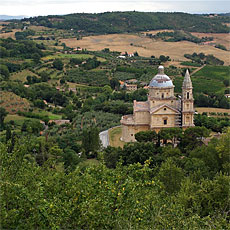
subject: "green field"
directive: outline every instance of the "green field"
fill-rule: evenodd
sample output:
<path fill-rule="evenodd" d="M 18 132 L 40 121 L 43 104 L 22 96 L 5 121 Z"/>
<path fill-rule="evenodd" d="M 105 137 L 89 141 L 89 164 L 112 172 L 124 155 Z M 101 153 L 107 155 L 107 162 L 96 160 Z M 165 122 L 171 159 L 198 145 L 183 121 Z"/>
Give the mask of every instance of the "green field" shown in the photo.
<path fill-rule="evenodd" d="M 116 127 L 109 129 L 109 140 L 110 146 L 115 147 L 123 147 L 125 143 L 126 142 L 123 142 L 120 140 L 121 136 L 122 130 L 121 126 L 117 127 Z"/>
<path fill-rule="evenodd" d="M 230 74 L 230 67 L 228 66 L 206 66 L 200 70 L 193 75 L 192 78 L 194 92 L 201 93 L 199 92 L 208 93 L 212 93 L 223 92 L 226 88 L 223 82 L 225 79 L 229 80 Z"/>
<path fill-rule="evenodd" d="M 62 119 L 62 116 L 60 115 L 54 114 L 50 112 L 42 110 L 34 110 L 34 113 L 38 113 L 39 115 L 46 116 L 47 115 L 48 116 L 50 120 L 58 120 Z"/>
<path fill-rule="evenodd" d="M 200 67 L 202 65 L 197 63 L 186 61 L 185 62 L 181 62 L 180 64 L 186 66 Z"/>
<path fill-rule="evenodd" d="M 173 83 L 175 86 L 174 90 L 176 94 L 177 93 L 181 93 L 182 91 L 182 87 L 183 79 L 185 79 L 181 76 L 178 76 L 174 78 Z"/>
<path fill-rule="evenodd" d="M 28 79 L 25 78 L 28 76 L 34 76 L 39 77 L 39 76 L 27 69 L 26 69 L 24 70 L 23 70 L 19 72 L 17 72 L 13 74 L 10 76 L 10 80 L 19 80 L 23 82 L 24 82 Z"/>
<path fill-rule="evenodd" d="M 68 59 L 73 58 L 82 59 L 84 60 L 89 58 L 93 58 L 93 55 L 89 54 L 57 54 L 55 55 L 51 55 L 41 58 L 44 60 L 56 59 L 59 58 L 64 59 Z M 97 60 L 98 60 L 102 62 L 106 61 L 106 59 L 98 57 L 97 56 Z"/>
<path fill-rule="evenodd" d="M 14 114 L 16 115 L 12 115 L 8 114 L 5 119 L 4 122 L 9 122 L 10 120 L 17 121 L 22 121 L 26 119 L 25 117 L 21 116 Z"/>
<path fill-rule="evenodd" d="M 29 118 L 22 116 L 16 115 L 16 114 L 14 115 L 8 114 L 5 119 L 4 122 L 8 122 L 12 120 L 13 120 L 16 126 L 19 127 L 23 125 L 21 124 L 23 124 L 25 120 L 39 120 L 34 118 Z"/>

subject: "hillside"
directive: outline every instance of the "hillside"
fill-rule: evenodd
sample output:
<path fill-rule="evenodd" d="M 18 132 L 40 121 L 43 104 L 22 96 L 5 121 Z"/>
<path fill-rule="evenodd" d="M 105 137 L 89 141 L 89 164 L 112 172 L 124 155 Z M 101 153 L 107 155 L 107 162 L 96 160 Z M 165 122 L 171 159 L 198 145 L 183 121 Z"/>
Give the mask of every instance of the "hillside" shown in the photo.
<path fill-rule="evenodd" d="M 60 41 L 68 46 L 72 48 L 79 47 L 92 51 L 98 51 L 103 49 L 108 48 L 113 51 L 125 52 L 126 51 L 130 53 L 137 51 L 139 55 L 147 57 L 165 55 L 170 57 L 175 60 L 185 61 L 186 59 L 183 54 L 194 52 L 202 52 L 206 54 L 212 54 L 218 58 L 224 61 L 225 65 L 230 65 L 229 51 L 218 49 L 212 45 L 204 44 L 197 44 L 190 42 L 186 41 L 174 42 L 165 42 L 159 39 L 159 40 L 152 39 L 146 36 L 133 34 L 107 34 L 109 35 L 104 35 L 90 36 L 84 37 L 80 40 L 73 38 L 61 39 Z M 225 41 L 223 38 L 225 34 L 222 35 L 222 40 L 227 43 L 227 35 Z"/>
<path fill-rule="evenodd" d="M 166 29 L 183 30 L 191 32 L 206 32 L 227 33 L 229 30 L 227 26 L 222 24 L 226 19 L 226 17 L 221 17 L 221 16 L 213 18 L 201 15 L 196 15 L 184 13 L 165 13 L 159 12 L 155 13 L 145 12 L 137 12 L 108 12 L 96 14 L 80 13 L 61 16 L 41 16 L 27 19 L 23 19 L 23 22 L 30 21 L 31 24 L 44 26 L 52 28 L 65 29 L 73 29 L 81 32 L 88 33 L 98 34 L 113 33 L 136 32 L 141 31 L 161 29 Z"/>
<path fill-rule="evenodd" d="M 99 14 L 80 14 L 31 18 L 20 21 L 16 20 L 0 24 L 0 154 L 1 170 L 0 177 L 1 195 L 0 204 L 1 210 L 0 217 L 1 229 L 121 229 L 229 229 L 230 137 L 230 98 L 228 98 L 230 87 L 229 77 L 230 69 L 228 33 L 223 33 L 227 28 L 221 24 L 227 22 L 226 17 L 203 15 L 193 15 L 178 13 L 159 13 L 118 12 Z M 151 118 L 166 126 L 168 118 L 175 117 L 175 126 L 179 124 L 178 116 L 186 114 L 171 107 L 176 100 L 179 105 L 182 95 L 182 84 L 187 69 L 189 70 L 193 87 L 194 106 L 189 92 L 182 105 L 195 111 L 194 120 L 195 127 L 185 129 L 165 126 L 157 133 L 153 130 L 142 131 L 137 134 L 135 125 L 128 123 L 129 127 L 135 126 L 135 132 L 129 133 L 138 141 L 131 143 L 124 142 L 120 118 L 137 111 L 146 113 L 146 108 L 153 103 L 157 106 L 151 108 Z M 145 103 L 151 94 L 148 85 L 158 71 L 159 65 L 163 65 L 167 75 L 171 78 L 175 87 L 166 87 L 162 89 L 161 99 Z M 101 144 L 99 133 L 107 130 L 109 137 L 109 146 L 105 148 Z M 139 122 L 138 115 L 135 122 L 143 128 L 152 126 Z M 158 112 L 162 118 L 153 115 Z"/>

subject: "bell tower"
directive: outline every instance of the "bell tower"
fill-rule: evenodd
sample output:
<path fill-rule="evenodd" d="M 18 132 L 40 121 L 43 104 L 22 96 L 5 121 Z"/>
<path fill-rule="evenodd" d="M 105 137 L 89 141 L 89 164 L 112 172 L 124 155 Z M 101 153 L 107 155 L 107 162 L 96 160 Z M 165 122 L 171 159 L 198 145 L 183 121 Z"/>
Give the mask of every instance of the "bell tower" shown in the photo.
<path fill-rule="evenodd" d="M 185 75 L 182 87 L 182 128 L 186 128 L 194 126 L 194 120 L 193 122 L 194 116 L 194 101 L 192 89 L 193 89 L 192 84 L 189 73 L 188 69 L 187 68 Z"/>

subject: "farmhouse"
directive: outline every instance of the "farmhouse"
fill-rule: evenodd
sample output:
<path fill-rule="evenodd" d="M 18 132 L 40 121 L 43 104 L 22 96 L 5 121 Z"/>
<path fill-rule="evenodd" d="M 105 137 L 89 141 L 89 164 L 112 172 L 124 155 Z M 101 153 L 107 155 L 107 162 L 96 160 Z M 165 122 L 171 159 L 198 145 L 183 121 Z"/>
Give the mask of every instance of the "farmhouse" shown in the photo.
<path fill-rule="evenodd" d="M 126 90 L 129 91 L 133 91 L 137 90 L 137 85 L 135 84 L 126 84 Z"/>
<path fill-rule="evenodd" d="M 158 133 L 161 128 L 180 127 L 184 129 L 194 126 L 193 118 L 194 112 L 194 108 L 193 104 L 194 102 L 192 90 L 193 89 L 192 84 L 188 70 L 186 72 L 183 83 L 182 88 L 182 97 L 183 98 L 179 99 L 174 96 L 174 86 L 171 79 L 164 73 L 164 67 L 160 65 L 158 69 L 158 73 L 150 82 L 149 87 L 149 91 L 148 100 L 144 102 L 139 102 L 135 100 L 133 107 L 133 115 L 128 115 L 122 116 L 121 120 L 122 130 L 122 135 L 121 139 L 125 142 L 131 142 L 135 141 L 135 134 L 140 131 L 154 130 Z"/>

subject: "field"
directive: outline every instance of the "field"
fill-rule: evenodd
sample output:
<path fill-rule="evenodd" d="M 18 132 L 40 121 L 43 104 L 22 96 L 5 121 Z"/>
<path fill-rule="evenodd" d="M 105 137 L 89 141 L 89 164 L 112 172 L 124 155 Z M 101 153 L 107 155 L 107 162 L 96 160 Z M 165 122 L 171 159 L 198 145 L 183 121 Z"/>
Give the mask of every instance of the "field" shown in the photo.
<path fill-rule="evenodd" d="M 26 111 L 30 106 L 29 102 L 24 98 L 22 98 L 11 92 L 0 91 L 0 106 L 6 109 L 6 111 L 10 114 L 16 114 L 18 110 L 22 111 Z"/>
<path fill-rule="evenodd" d="M 226 88 L 223 83 L 223 80 L 228 79 L 229 79 L 230 67 L 224 66 L 206 66 L 204 67 L 193 75 L 192 78 L 193 85 L 194 89 L 194 92 L 208 92 L 210 93 L 223 92 Z"/>
<path fill-rule="evenodd" d="M 12 38 L 15 39 L 15 32 L 21 32 L 21 30 L 19 29 L 13 29 L 12 32 L 4 33 L 0 33 L 0 38 L 4 38 L 4 39 L 8 38 Z"/>
<path fill-rule="evenodd" d="M 54 114 L 50 112 L 48 112 L 44 110 L 36 110 L 38 111 L 34 110 L 33 113 L 36 113 L 42 116 L 46 116 L 47 115 L 48 116 L 50 120 L 58 120 L 62 119 L 62 116 L 57 114 Z"/>
<path fill-rule="evenodd" d="M 76 38 L 62 39 L 61 42 L 64 42 L 67 46 L 72 47 L 79 47 L 94 51 L 97 50 L 101 50 L 105 48 L 109 48 L 113 51 L 128 52 L 133 52 L 137 51 L 139 55 L 149 57 L 153 55 L 157 57 L 161 55 L 170 56 L 171 59 L 177 61 L 185 61 L 187 60 L 184 56 L 185 53 L 191 54 L 195 52 L 199 53 L 202 52 L 207 55 L 208 54 L 212 54 L 225 62 L 225 66 L 230 64 L 229 51 L 220 50 L 212 46 L 204 45 L 200 45 L 190 42 L 186 41 L 176 42 L 171 42 L 155 41 L 147 37 L 140 36 L 136 35 L 124 34 L 110 34 L 108 35 L 104 35 L 84 37 L 82 40 L 76 40 Z M 132 46 L 130 45 L 132 42 Z"/>
<path fill-rule="evenodd" d="M 14 114 L 16 115 L 8 114 L 5 119 L 4 122 L 9 122 L 10 120 L 17 121 L 24 121 L 25 119 L 25 117 L 21 116 Z"/>
<path fill-rule="evenodd" d="M 23 70 L 19 72 L 17 72 L 10 76 L 10 80 L 19 80 L 23 82 L 27 81 L 26 77 L 29 76 L 33 76 L 40 77 L 27 69 L 26 69 L 24 70 Z"/>
<path fill-rule="evenodd" d="M 201 114 L 204 112 L 209 113 L 228 113 L 229 116 L 230 114 L 230 109 L 215 108 L 203 107 L 199 107 L 195 108 L 196 111 Z"/>
<path fill-rule="evenodd" d="M 191 33 L 195 36 L 200 38 L 205 37 L 213 37 L 214 39 L 214 40 L 210 42 L 213 43 L 224 45 L 229 51 L 230 49 L 230 44 L 229 39 L 230 41 L 230 35 L 228 34 L 212 33 L 197 33 L 193 32 L 195 33 Z"/>
<path fill-rule="evenodd" d="M 109 140 L 110 146 L 115 147 L 123 147 L 125 143 L 120 140 L 121 136 L 122 129 L 120 125 L 119 127 L 116 127 L 109 129 Z"/>
<path fill-rule="evenodd" d="M 44 57 L 41 59 L 43 60 L 58 59 L 56 58 L 67 59 L 73 58 L 84 59 L 93 58 L 93 55 L 87 54 L 55 54 L 57 55 L 52 55 Z M 102 62 L 107 61 L 103 58 L 97 57 L 98 60 Z"/>

